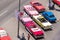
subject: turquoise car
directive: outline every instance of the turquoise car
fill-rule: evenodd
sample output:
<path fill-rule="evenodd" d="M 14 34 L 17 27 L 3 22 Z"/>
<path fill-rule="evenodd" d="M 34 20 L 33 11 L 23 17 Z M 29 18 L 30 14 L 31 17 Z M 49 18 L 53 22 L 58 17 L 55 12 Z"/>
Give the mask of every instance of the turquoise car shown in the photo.
<path fill-rule="evenodd" d="M 52 12 L 46 11 L 47 12 L 43 12 L 42 15 L 50 22 L 56 22 L 57 19 L 56 18 Z"/>

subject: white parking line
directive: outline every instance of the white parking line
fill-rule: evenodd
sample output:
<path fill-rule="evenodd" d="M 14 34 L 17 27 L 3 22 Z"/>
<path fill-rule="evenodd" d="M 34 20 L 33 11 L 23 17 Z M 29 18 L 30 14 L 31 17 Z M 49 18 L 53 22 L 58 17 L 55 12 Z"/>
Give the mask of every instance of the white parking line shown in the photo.
<path fill-rule="evenodd" d="M 9 11 L 7 10 L 6 10 L 0 14 L 0 16 L 1 16 Z"/>

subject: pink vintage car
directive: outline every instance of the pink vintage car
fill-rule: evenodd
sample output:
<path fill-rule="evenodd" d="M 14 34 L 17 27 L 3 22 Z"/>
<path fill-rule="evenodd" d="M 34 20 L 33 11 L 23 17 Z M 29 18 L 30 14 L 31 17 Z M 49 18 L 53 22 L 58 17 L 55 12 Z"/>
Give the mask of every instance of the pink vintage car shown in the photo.
<path fill-rule="evenodd" d="M 24 10 L 28 15 L 32 16 L 33 15 L 38 15 L 39 14 L 35 8 L 34 8 L 30 5 L 26 5 L 24 6 Z"/>
<path fill-rule="evenodd" d="M 40 27 L 29 17 L 25 17 L 21 18 L 21 20 L 23 23 L 26 29 L 27 29 L 29 33 L 33 35 L 36 39 L 39 38 L 44 37 L 44 33 L 42 29 L 40 29 Z"/>
<path fill-rule="evenodd" d="M 0 40 L 11 40 L 11 38 L 10 37 L 4 29 L 0 27 Z"/>

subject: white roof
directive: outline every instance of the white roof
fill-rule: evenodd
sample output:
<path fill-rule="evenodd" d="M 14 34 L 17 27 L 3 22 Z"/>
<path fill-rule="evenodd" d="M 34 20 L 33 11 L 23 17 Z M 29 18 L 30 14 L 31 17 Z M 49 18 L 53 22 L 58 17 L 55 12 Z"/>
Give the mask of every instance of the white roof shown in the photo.
<path fill-rule="evenodd" d="M 7 34 L 5 30 L 0 30 L 0 35 L 1 37 L 6 36 L 7 36 Z"/>
<path fill-rule="evenodd" d="M 51 26 L 52 24 L 51 23 L 47 21 L 48 22 L 42 23 L 44 26 Z"/>
<path fill-rule="evenodd" d="M 22 21 L 26 22 L 31 21 L 33 20 L 29 17 L 24 17 L 26 18 L 22 18 Z"/>
<path fill-rule="evenodd" d="M 41 31 L 41 29 L 37 27 L 36 28 L 32 28 L 30 29 L 34 32 Z"/>

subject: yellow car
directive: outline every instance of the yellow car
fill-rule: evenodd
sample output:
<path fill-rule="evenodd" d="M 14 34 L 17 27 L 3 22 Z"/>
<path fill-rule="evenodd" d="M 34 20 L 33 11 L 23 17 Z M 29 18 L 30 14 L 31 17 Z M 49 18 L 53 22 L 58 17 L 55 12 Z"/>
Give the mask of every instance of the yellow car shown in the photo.
<path fill-rule="evenodd" d="M 40 25 L 41 28 L 46 29 L 51 29 L 52 28 L 52 24 L 48 21 L 41 15 L 40 14 L 38 15 L 33 16 L 33 20 L 39 25 Z"/>

